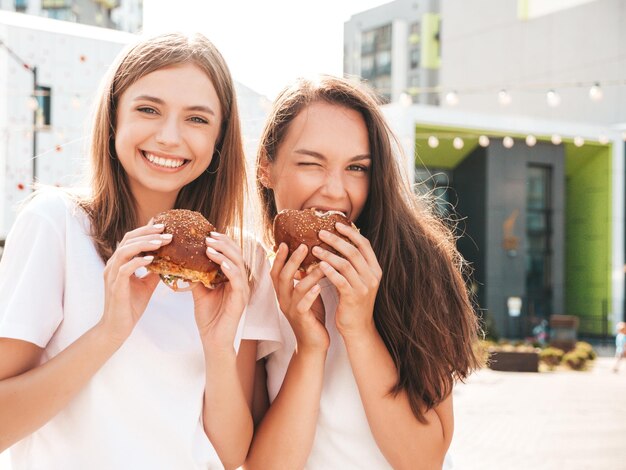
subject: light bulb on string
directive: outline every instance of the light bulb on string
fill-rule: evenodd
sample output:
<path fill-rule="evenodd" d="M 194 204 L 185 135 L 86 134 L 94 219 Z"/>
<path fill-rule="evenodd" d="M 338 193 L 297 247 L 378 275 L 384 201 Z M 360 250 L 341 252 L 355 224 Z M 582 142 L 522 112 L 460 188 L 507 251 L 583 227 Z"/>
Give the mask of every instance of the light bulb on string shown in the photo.
<path fill-rule="evenodd" d="M 595 102 L 602 100 L 603 96 L 603 91 L 598 82 L 596 82 L 590 87 L 589 92 L 589 96 L 592 101 L 597 101 Z"/>
<path fill-rule="evenodd" d="M 561 102 L 561 98 L 559 94 L 554 90 L 549 90 L 546 95 L 546 101 L 548 106 L 551 107 L 557 107 L 559 106 Z"/>
<path fill-rule="evenodd" d="M 605 135 L 600 135 L 598 138 L 599 143 L 603 145 L 606 145 L 609 141 L 608 137 Z"/>
<path fill-rule="evenodd" d="M 429 147 L 433 148 L 437 148 L 439 145 L 439 139 L 435 136 L 429 136 L 428 141 L 428 143 Z"/>
<path fill-rule="evenodd" d="M 453 140 L 453 147 L 458 150 L 460 150 L 464 147 L 464 143 L 463 139 L 459 137 L 455 137 Z"/>
<path fill-rule="evenodd" d="M 514 139 L 509 136 L 505 136 L 503 139 L 503 146 L 508 149 L 512 148 L 514 144 Z"/>
<path fill-rule="evenodd" d="M 490 143 L 489 137 L 485 135 L 480 135 L 478 141 L 480 146 L 483 147 L 488 147 Z"/>
<path fill-rule="evenodd" d="M 530 134 L 528 136 L 527 134 L 525 141 L 527 146 L 529 147 L 533 147 L 536 145 L 537 141 L 536 137 L 534 135 Z"/>
<path fill-rule="evenodd" d="M 585 144 L 585 140 L 580 136 L 576 136 L 574 139 L 574 145 L 577 147 L 581 147 Z"/>
<path fill-rule="evenodd" d="M 551 137 L 551 142 L 555 145 L 560 145 L 562 142 L 562 137 L 558 134 L 553 134 Z"/>
<path fill-rule="evenodd" d="M 448 92 L 445 96 L 445 100 L 448 105 L 452 106 L 456 106 L 459 102 L 459 98 L 457 92 L 455 90 Z"/>
<path fill-rule="evenodd" d="M 500 105 L 504 106 L 508 106 L 512 102 L 512 98 L 510 94 L 506 89 L 503 89 L 498 92 L 498 101 Z"/>

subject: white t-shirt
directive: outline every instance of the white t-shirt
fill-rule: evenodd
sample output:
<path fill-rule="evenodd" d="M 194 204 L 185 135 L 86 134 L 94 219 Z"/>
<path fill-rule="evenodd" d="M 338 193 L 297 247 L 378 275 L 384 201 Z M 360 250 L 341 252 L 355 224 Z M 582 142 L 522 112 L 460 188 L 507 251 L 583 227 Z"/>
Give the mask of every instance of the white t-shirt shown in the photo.
<path fill-rule="evenodd" d="M 330 338 L 330 344 L 325 365 L 323 384 L 320 402 L 320 408 L 313 445 L 305 467 L 308 470 L 382 470 L 392 469 L 377 445 L 370 429 L 343 339 L 337 330 L 335 322 L 335 312 L 339 301 L 337 289 L 325 278 L 320 281 L 322 299 L 326 311 L 325 322 Z M 266 368 L 268 377 L 267 382 L 270 401 L 275 399 L 280 389 L 296 345 L 295 336 L 286 318 L 281 313 L 280 324 L 283 341 L 282 347 L 267 357 Z M 446 456 L 445 469 L 451 468 L 450 456 Z"/>
<path fill-rule="evenodd" d="M 202 427 L 201 420 L 205 382 L 204 355 L 193 313 L 193 300 L 190 292 L 175 292 L 160 282 L 145 312 L 128 339 L 63 410 L 39 430 L 14 445 L 11 449 L 14 470 L 150 469 L 203 469 L 223 468 Z M 60 191 L 50 190 L 36 196 L 20 213 L 8 238 L 0 268 L 0 336 L 28 341 L 45 348 L 42 363 L 52 358 L 96 324 L 102 316 L 104 296 L 103 264 L 89 236 L 90 223 L 85 213 Z M 240 324 L 235 343 L 237 349 L 242 339 L 260 340 L 257 354 L 261 357 L 277 349 L 281 340 L 278 322 L 279 315 L 269 273 L 268 261 L 259 245 L 254 270 L 257 283 Z"/>

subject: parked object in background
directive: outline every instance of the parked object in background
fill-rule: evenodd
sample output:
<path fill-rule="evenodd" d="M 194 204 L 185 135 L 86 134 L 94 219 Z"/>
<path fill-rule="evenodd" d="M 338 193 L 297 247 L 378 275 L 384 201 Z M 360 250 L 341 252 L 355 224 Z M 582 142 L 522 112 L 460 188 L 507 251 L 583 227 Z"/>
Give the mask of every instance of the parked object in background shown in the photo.
<path fill-rule="evenodd" d="M 617 333 L 615 340 L 616 347 L 615 356 L 615 362 L 613 368 L 613 372 L 618 372 L 621 360 L 626 354 L 626 322 L 619 322 L 616 326 Z"/>
<path fill-rule="evenodd" d="M 550 315 L 550 338 L 549 345 L 561 349 L 565 352 L 567 352 L 575 348 L 577 340 L 577 331 L 579 323 L 578 317 L 571 315 Z"/>

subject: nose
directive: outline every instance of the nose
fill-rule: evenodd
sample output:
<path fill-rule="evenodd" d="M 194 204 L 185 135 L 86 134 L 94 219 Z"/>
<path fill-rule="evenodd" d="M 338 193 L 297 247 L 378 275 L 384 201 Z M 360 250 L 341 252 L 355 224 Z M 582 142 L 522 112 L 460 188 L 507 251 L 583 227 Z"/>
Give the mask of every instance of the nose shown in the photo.
<path fill-rule="evenodd" d="M 160 126 L 155 136 L 157 143 L 167 147 L 175 146 L 179 143 L 181 138 L 180 133 L 178 122 L 176 118 L 172 116 L 162 121 Z"/>
<path fill-rule="evenodd" d="M 347 193 L 343 177 L 342 171 L 329 171 L 326 176 L 326 178 L 320 192 L 322 195 L 330 199 L 335 199 L 335 200 L 344 198 Z"/>

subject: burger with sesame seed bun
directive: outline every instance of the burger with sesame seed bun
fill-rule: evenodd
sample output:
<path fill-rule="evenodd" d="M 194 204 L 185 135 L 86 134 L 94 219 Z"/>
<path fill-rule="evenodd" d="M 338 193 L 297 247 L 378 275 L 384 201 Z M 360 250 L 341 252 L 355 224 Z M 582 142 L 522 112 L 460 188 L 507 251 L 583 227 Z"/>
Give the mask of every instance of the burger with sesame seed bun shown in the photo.
<path fill-rule="evenodd" d="M 172 241 L 153 252 L 154 259 L 147 269 L 152 272 L 159 274 L 164 283 L 174 290 L 178 290 L 178 281 L 180 280 L 191 283 L 198 282 L 211 289 L 228 280 L 221 270 L 220 266 L 206 256 L 206 239 L 215 228 L 200 212 L 183 209 L 173 209 L 158 214 L 153 220 L 154 224 L 164 224 L 164 234 L 172 234 Z"/>
<path fill-rule="evenodd" d="M 314 246 L 318 246 L 332 253 L 343 256 L 333 248 L 320 240 L 318 236 L 320 230 L 325 230 L 352 244 L 348 238 L 340 234 L 335 228 L 335 224 L 339 222 L 356 228 L 352 222 L 340 211 L 319 211 L 314 208 L 300 210 L 284 209 L 276 215 L 273 226 L 275 246 L 273 251 L 277 251 L 280 244 L 285 243 L 288 248 L 288 258 L 302 243 L 308 247 L 308 253 L 300 266 L 299 270 L 308 274 L 318 265 L 319 259 L 313 255 L 311 251 Z"/>

